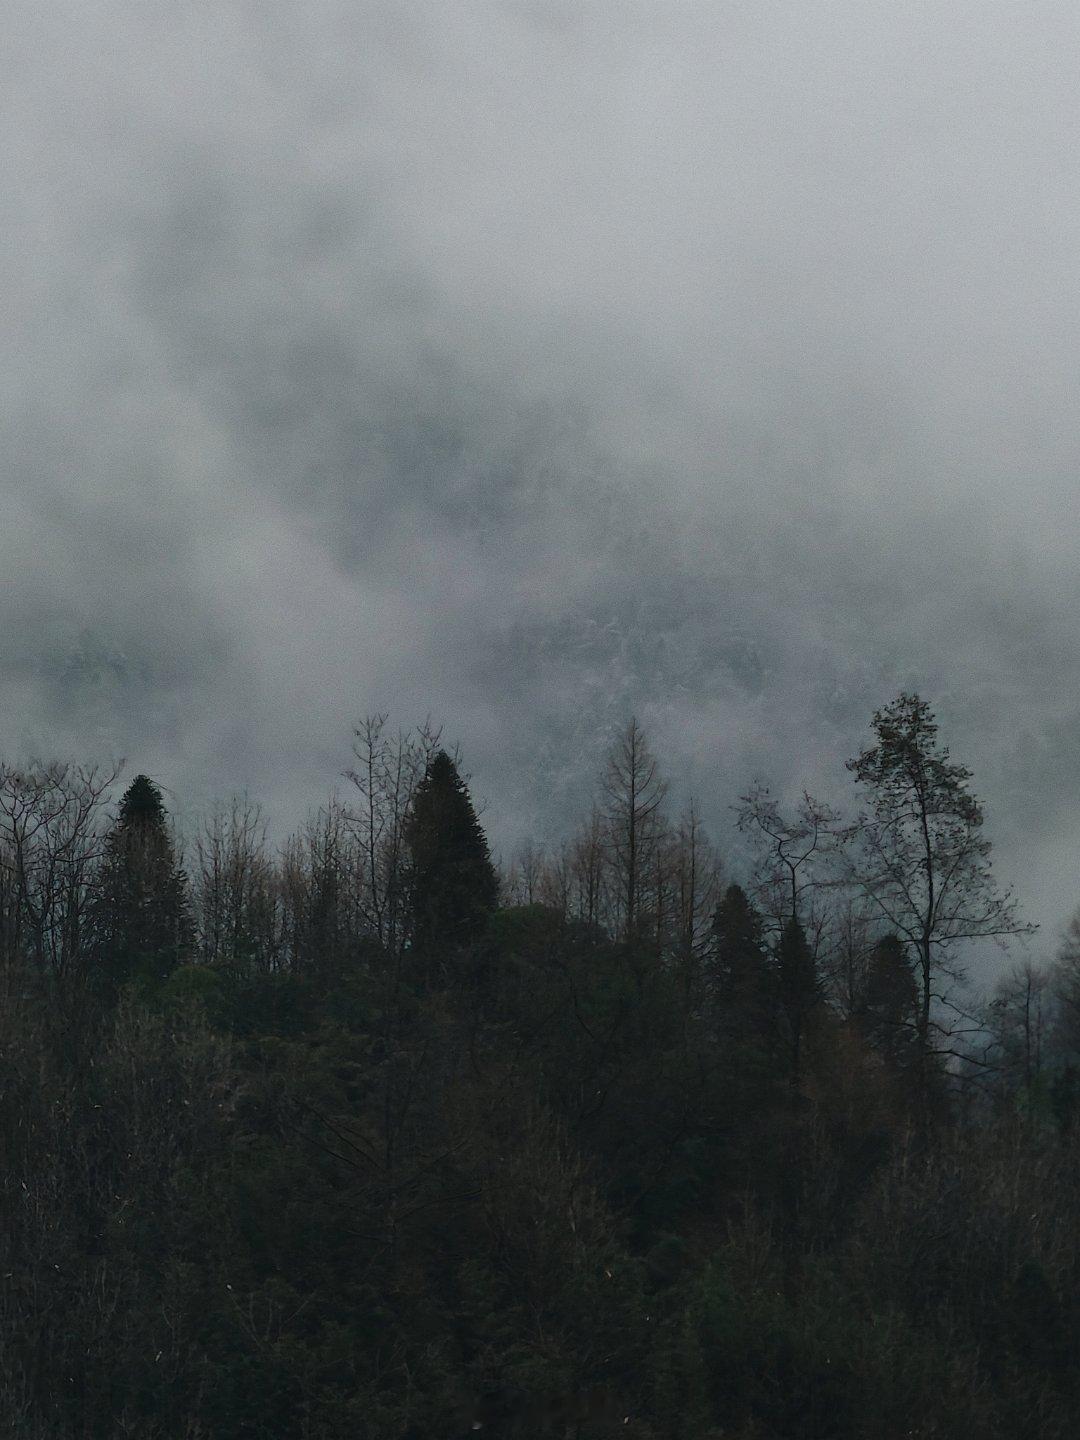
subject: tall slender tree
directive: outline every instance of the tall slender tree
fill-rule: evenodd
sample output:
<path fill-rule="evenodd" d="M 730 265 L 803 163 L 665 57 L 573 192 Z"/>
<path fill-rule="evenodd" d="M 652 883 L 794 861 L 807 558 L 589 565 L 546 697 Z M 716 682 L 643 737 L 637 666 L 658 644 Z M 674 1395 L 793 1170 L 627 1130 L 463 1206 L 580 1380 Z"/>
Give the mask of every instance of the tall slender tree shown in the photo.
<path fill-rule="evenodd" d="M 641 726 L 633 717 L 610 750 L 602 781 L 605 836 L 618 906 L 618 929 L 623 940 L 639 938 L 648 924 L 656 886 L 650 881 L 655 872 L 658 850 L 664 838 L 663 808 L 667 787 Z"/>
<path fill-rule="evenodd" d="M 228 805 L 218 805 L 195 838 L 195 871 L 193 883 L 199 951 L 204 962 L 239 971 L 272 969 L 279 957 L 277 930 L 278 908 L 273 861 L 267 851 L 265 827 L 259 807 L 245 797 L 234 797 Z"/>
<path fill-rule="evenodd" d="M 413 949 L 426 959 L 445 959 L 478 940 L 498 902 L 499 883 L 486 840 L 467 787 L 450 755 L 440 748 L 431 759 L 414 793 L 404 833 L 409 855 L 409 890 L 411 901 L 411 937 Z"/>
<path fill-rule="evenodd" d="M 408 937 L 409 898 L 407 881 L 408 855 L 405 833 L 414 793 L 439 747 L 440 731 L 428 721 L 414 730 L 387 732 L 385 714 L 366 715 L 354 731 L 353 755 L 355 763 L 346 773 L 354 788 L 354 799 L 346 810 L 352 832 L 359 847 L 358 898 L 366 929 L 396 964 Z"/>
<path fill-rule="evenodd" d="M 935 1016 L 935 1003 L 948 1004 L 947 985 L 959 977 L 958 960 L 965 942 L 986 939 L 1002 940 L 1034 930 L 1019 920 L 1011 892 L 999 890 L 990 868 L 991 843 L 983 832 L 983 808 L 970 790 L 971 770 L 953 761 L 938 739 L 938 726 L 929 705 L 916 694 L 903 693 L 873 716 L 874 744 L 847 763 L 865 796 L 864 810 L 853 832 L 850 877 L 874 903 L 892 930 L 910 946 L 915 959 L 919 995 L 915 1022 L 918 1085 L 923 1102 L 927 1101 L 932 1048 L 949 1050 L 949 1026 Z"/>
<path fill-rule="evenodd" d="M 992 1042 L 990 1052 L 999 1076 L 999 1088 L 1007 1091 L 1021 1089 L 1030 1093 L 1043 1072 L 1053 1016 L 1053 996 L 1047 971 L 1028 961 L 1017 964 L 999 980 L 985 1012 L 985 1023 Z"/>
<path fill-rule="evenodd" d="M 713 945 L 706 965 L 713 1009 L 720 1031 L 730 1038 L 758 1046 L 771 1039 L 772 1017 L 775 1005 L 775 977 L 765 942 L 762 918 L 740 885 L 732 884 L 726 890 L 717 907 L 713 921 Z"/>
<path fill-rule="evenodd" d="M 134 779 L 120 802 L 118 817 L 107 838 L 95 929 L 96 970 L 100 978 L 113 988 L 133 979 L 151 982 L 164 978 L 193 950 L 194 932 L 187 878 L 177 858 L 159 786 L 143 774 Z"/>

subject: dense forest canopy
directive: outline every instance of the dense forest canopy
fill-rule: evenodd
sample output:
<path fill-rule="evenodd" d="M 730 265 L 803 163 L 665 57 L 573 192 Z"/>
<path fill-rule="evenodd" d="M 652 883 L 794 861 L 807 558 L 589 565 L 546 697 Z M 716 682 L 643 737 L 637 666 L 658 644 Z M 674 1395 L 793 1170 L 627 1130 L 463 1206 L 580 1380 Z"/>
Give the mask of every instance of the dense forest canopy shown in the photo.
<path fill-rule="evenodd" d="M 970 770 L 952 759 L 925 700 L 905 693 L 875 714 L 846 805 L 806 795 L 790 810 L 758 784 L 737 805 L 753 859 L 739 874 L 724 867 L 692 803 L 674 813 L 661 762 L 636 719 L 616 735 L 577 829 L 556 847 L 525 844 L 505 867 L 494 861 L 459 756 L 432 727 L 396 733 L 376 714 L 357 727 L 344 792 L 275 849 L 252 802 L 225 801 L 182 843 L 156 782 L 64 763 L 0 766 L 0 1416 L 9 1433 L 38 1440 L 90 1437 L 293 1437 L 636 1436 L 640 1440 L 1072 1436 L 1080 1419 L 1080 919 L 1047 966 L 1017 962 L 988 995 L 964 976 L 971 946 L 1032 933 L 996 877 Z"/>

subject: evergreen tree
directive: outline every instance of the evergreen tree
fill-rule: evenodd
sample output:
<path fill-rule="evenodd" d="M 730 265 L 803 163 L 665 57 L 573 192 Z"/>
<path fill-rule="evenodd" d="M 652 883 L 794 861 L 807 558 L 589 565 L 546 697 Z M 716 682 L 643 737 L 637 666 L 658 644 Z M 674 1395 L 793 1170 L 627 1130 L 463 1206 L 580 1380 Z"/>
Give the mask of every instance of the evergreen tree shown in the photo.
<path fill-rule="evenodd" d="M 167 814 L 158 786 L 143 774 L 132 781 L 121 801 L 117 819 L 107 839 L 96 926 L 97 969 L 99 976 L 114 988 L 130 980 L 155 981 L 167 977 L 191 949 L 194 933 L 186 875 L 178 863 L 168 826 Z"/>
<path fill-rule="evenodd" d="M 860 1027 L 874 1048 L 895 1068 L 903 1069 L 912 1062 L 915 1044 L 918 994 L 914 975 L 903 940 L 891 933 L 879 939 L 868 959 L 863 996 L 857 1014 Z"/>
<path fill-rule="evenodd" d="M 431 759 L 415 791 L 405 831 L 410 863 L 411 931 L 413 948 L 425 958 L 443 958 L 474 943 L 485 929 L 498 901 L 498 880 L 484 835 L 466 786 L 450 756 L 441 748 Z"/>
<path fill-rule="evenodd" d="M 726 890 L 717 907 L 712 923 L 713 945 L 707 967 L 718 1028 L 730 1038 L 759 1047 L 771 1040 L 775 984 L 764 939 L 762 918 L 741 886 L 732 883 Z"/>

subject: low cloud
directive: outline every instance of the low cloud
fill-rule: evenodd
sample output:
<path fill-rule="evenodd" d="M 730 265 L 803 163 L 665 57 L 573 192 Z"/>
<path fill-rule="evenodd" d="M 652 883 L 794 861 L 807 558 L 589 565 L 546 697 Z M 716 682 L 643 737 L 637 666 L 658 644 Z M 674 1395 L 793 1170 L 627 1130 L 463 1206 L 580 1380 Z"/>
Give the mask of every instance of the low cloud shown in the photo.
<path fill-rule="evenodd" d="M 372 3 L 16 4 L 3 102 L 11 150 L 3 281 L 0 677 L 9 749 L 127 755 L 195 810 L 215 793 L 248 786 L 283 829 L 335 783 L 358 715 L 386 708 L 405 723 L 431 712 L 461 744 L 498 844 L 571 823 L 611 730 L 636 711 L 681 790 L 695 789 L 728 846 L 730 804 L 755 774 L 845 794 L 844 758 L 860 745 L 872 710 L 905 685 L 926 693 L 987 803 L 1001 869 L 1051 932 L 1073 907 L 1080 636 L 1072 527 L 1080 427 L 1072 393 L 1077 354 L 1076 10 L 1068 6 L 823 4 Z"/>

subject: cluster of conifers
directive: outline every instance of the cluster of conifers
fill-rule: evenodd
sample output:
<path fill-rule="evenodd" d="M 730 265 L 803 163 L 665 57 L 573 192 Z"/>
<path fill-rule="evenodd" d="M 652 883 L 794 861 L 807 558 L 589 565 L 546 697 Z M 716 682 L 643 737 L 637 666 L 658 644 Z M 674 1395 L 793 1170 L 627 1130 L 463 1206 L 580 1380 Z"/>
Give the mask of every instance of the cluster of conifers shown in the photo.
<path fill-rule="evenodd" d="M 806 795 L 790 814 L 760 787 L 740 805 L 753 859 L 740 885 L 728 883 L 693 807 L 672 819 L 658 764 L 635 721 L 615 738 L 587 820 L 560 848 L 524 847 L 500 875 L 457 763 L 430 731 L 391 736 L 378 716 L 358 729 L 349 794 L 272 852 L 252 805 L 224 806 L 180 846 L 155 783 L 139 775 L 109 813 L 109 775 L 58 765 L 0 772 L 0 1423 L 26 1440 L 295 1440 L 459 1440 L 473 1432 L 651 1440 L 881 1440 L 1072 1435 L 1080 1409 L 1080 1131 L 1067 956 L 1049 986 L 1019 970 L 984 1009 L 958 982 L 965 945 L 1022 931 L 1010 897 L 996 886 L 968 770 L 949 759 L 926 703 L 906 694 L 874 716 L 872 742 L 850 765 L 861 803 L 850 819 Z"/>

